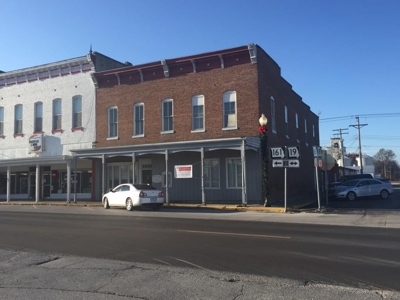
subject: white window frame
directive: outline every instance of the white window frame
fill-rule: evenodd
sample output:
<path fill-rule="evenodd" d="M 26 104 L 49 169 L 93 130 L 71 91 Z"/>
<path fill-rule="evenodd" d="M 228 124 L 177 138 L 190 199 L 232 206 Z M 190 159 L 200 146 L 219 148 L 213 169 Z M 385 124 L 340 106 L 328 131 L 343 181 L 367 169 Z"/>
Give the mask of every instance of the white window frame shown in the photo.
<path fill-rule="evenodd" d="M 231 158 L 226 158 L 226 188 L 229 189 L 240 189 L 242 188 L 243 182 L 243 169 L 241 170 L 242 184 L 242 185 L 238 185 L 238 179 L 237 174 L 238 176 L 237 169 L 238 165 L 237 162 L 239 162 L 242 167 L 242 161 L 240 157 L 229 157 Z M 229 178 L 228 165 L 228 161 L 231 160 L 235 160 L 235 186 L 229 186 Z"/>
<path fill-rule="evenodd" d="M 4 136 L 4 107 L 0 107 L 0 136 Z"/>
<path fill-rule="evenodd" d="M 43 132 L 43 102 L 39 101 L 34 104 L 34 132 Z M 38 126 L 39 120 L 40 122 L 40 126 Z M 40 109 L 37 108 L 41 107 L 40 108 Z"/>
<path fill-rule="evenodd" d="M 14 134 L 23 134 L 23 105 L 21 104 L 16 104 L 14 107 Z M 21 109 L 20 110 L 20 111 L 17 110 Z M 21 114 L 20 115 L 20 116 L 17 115 Z"/>
<path fill-rule="evenodd" d="M 58 131 L 62 130 L 62 99 L 58 98 L 56 99 L 54 99 L 52 103 L 52 130 L 54 131 Z M 58 111 L 58 106 L 57 108 L 56 103 L 59 103 L 59 109 Z M 59 123 L 59 127 L 58 125 Z"/>
<path fill-rule="evenodd" d="M 133 112 L 133 131 L 134 129 L 133 136 L 135 138 L 140 137 L 144 137 L 144 127 L 145 121 L 144 123 L 145 118 L 144 103 L 140 102 L 142 103 L 137 103 L 134 105 Z M 137 115 L 136 113 L 137 109 L 140 110 L 140 109 L 142 110 L 141 112 L 142 114 L 141 119 L 137 119 Z M 137 127 L 138 122 L 142 123 L 141 124 L 141 132 L 137 133 L 138 128 Z"/>
<path fill-rule="evenodd" d="M 192 131 L 190 132 L 203 132 L 205 131 L 204 120 L 204 95 L 196 95 L 192 97 Z M 195 107 L 201 107 L 203 112 L 199 113 L 195 113 Z M 201 126 L 197 128 L 196 127 L 197 122 L 195 121 L 199 121 L 200 124 L 201 122 Z"/>
<path fill-rule="evenodd" d="M 82 128 L 82 97 L 79 95 L 72 97 L 72 128 Z"/>
<path fill-rule="evenodd" d="M 300 132 L 299 125 L 299 118 L 297 113 L 295 113 L 296 130 L 297 140 L 298 143 L 300 140 L 300 134 L 299 130 Z"/>
<path fill-rule="evenodd" d="M 164 99 L 162 102 L 162 134 L 174 133 L 174 110 L 173 99 Z M 171 111 L 165 111 L 164 104 L 167 104 L 165 103 L 170 103 L 171 105 Z M 171 121 L 171 127 L 173 128 L 165 128 L 165 121 L 170 119 Z"/>
<path fill-rule="evenodd" d="M 288 109 L 286 105 L 284 108 L 284 110 L 285 116 L 284 114 L 285 120 L 285 130 L 286 138 L 289 138 L 289 131 L 288 116 Z"/>
<path fill-rule="evenodd" d="M 206 185 L 206 183 L 204 180 L 204 187 L 207 189 L 220 189 L 220 180 L 221 176 L 220 171 L 220 163 L 219 159 L 215 158 L 212 158 L 208 159 L 204 159 L 204 169 L 203 171 L 205 175 L 207 167 L 209 170 L 210 178 L 209 185 Z M 211 164 L 214 160 L 215 161 L 218 163 L 218 187 L 213 187 L 212 184 L 213 181 L 211 169 Z"/>
<path fill-rule="evenodd" d="M 223 130 L 233 130 L 237 129 L 237 96 L 236 91 L 227 91 L 223 93 Z M 225 103 L 234 103 L 234 113 L 229 113 L 232 111 L 226 111 Z"/>
<path fill-rule="evenodd" d="M 276 134 L 277 133 L 276 128 L 275 105 L 275 100 L 271 95 L 270 99 L 271 103 L 271 128 L 272 132 Z"/>
<path fill-rule="evenodd" d="M 112 106 L 108 108 L 107 112 L 108 112 L 107 116 L 108 124 L 108 136 L 107 140 L 119 139 L 118 138 L 118 107 L 116 106 Z M 110 118 L 110 112 L 115 110 L 116 112 L 116 120 L 111 120 Z M 111 130 L 111 126 L 114 125 L 115 125 L 115 135 L 112 135 Z M 113 121 L 112 123 L 110 122 Z"/>

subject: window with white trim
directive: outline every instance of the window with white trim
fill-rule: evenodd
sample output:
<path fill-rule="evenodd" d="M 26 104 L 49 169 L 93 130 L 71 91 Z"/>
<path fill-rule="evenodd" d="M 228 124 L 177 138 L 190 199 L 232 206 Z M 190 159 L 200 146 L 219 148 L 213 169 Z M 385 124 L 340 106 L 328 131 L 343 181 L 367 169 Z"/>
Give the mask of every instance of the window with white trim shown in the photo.
<path fill-rule="evenodd" d="M 295 114 L 296 130 L 297 137 L 297 141 L 299 141 L 299 122 L 298 115 L 296 112 Z"/>
<path fill-rule="evenodd" d="M 118 136 L 118 108 L 114 106 L 115 107 L 110 107 L 108 110 L 108 138 L 117 138 Z"/>
<path fill-rule="evenodd" d="M 72 98 L 73 104 L 73 117 L 72 126 L 73 128 L 77 128 L 82 127 L 82 97 L 80 96 L 75 96 Z"/>
<path fill-rule="evenodd" d="M 53 119 L 52 130 L 61 130 L 62 128 L 62 100 L 60 99 L 54 99 L 53 102 Z"/>
<path fill-rule="evenodd" d="M 228 91 L 223 94 L 223 128 L 228 128 L 236 129 L 237 127 L 237 123 L 236 102 L 236 92 L 234 91 Z"/>
<path fill-rule="evenodd" d="M 19 104 L 15 105 L 15 113 L 14 115 L 15 117 L 14 134 L 22 134 L 23 126 L 23 108 L 22 104 Z"/>
<path fill-rule="evenodd" d="M 43 103 L 41 102 L 36 102 L 34 105 L 34 132 L 42 132 L 43 130 Z"/>
<path fill-rule="evenodd" d="M 165 132 L 173 132 L 173 99 L 166 99 L 162 101 L 162 131 Z"/>
<path fill-rule="evenodd" d="M 226 164 L 227 184 L 227 188 L 241 188 L 242 186 L 242 163 L 240 158 L 229 158 L 227 159 L 226 160 Z"/>
<path fill-rule="evenodd" d="M 285 117 L 284 115 L 285 119 L 285 129 L 286 137 L 289 137 L 289 132 L 288 117 L 288 111 L 287 106 L 284 107 Z"/>
<path fill-rule="evenodd" d="M 143 136 L 144 136 L 144 104 L 142 103 L 138 103 L 134 105 L 134 136 L 138 137 Z"/>
<path fill-rule="evenodd" d="M 4 134 L 4 107 L 0 107 L 0 136 L 3 136 Z"/>
<path fill-rule="evenodd" d="M 276 126 L 275 109 L 275 101 L 273 97 L 270 98 L 271 104 L 271 129 L 273 133 L 276 133 Z"/>
<path fill-rule="evenodd" d="M 203 171 L 204 175 L 204 187 L 207 188 L 220 188 L 220 171 L 219 160 L 217 159 L 205 159 L 204 162 L 204 167 Z"/>
<path fill-rule="evenodd" d="M 192 97 L 192 131 L 203 131 L 204 129 L 204 96 L 202 95 L 197 95 Z"/>

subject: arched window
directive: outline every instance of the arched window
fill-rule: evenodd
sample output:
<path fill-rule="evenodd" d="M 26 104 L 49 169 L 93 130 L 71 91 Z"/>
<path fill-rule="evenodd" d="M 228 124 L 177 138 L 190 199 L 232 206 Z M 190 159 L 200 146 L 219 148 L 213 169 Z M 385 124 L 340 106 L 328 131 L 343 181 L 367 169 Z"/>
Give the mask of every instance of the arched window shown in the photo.
<path fill-rule="evenodd" d="M 54 99 L 53 102 L 53 117 L 52 130 L 55 131 L 61 131 L 62 129 L 62 100 L 60 99 Z"/>
<path fill-rule="evenodd" d="M 223 128 L 232 129 L 236 129 L 237 127 L 237 123 L 236 102 L 236 92 L 234 91 L 228 91 L 223 94 Z"/>
<path fill-rule="evenodd" d="M 138 103 L 134 105 L 134 135 L 135 137 L 139 137 L 144 136 L 144 104 L 142 103 Z"/>
<path fill-rule="evenodd" d="M 108 108 L 108 138 L 117 138 L 118 136 L 118 108 L 115 106 Z"/>
<path fill-rule="evenodd" d="M 203 131 L 204 129 L 204 96 L 202 95 L 197 95 L 192 97 L 192 131 Z"/>
<path fill-rule="evenodd" d="M 41 102 L 36 102 L 34 105 L 34 132 L 42 132 L 43 130 L 43 103 Z"/>
<path fill-rule="evenodd" d="M 77 128 L 82 127 L 82 97 L 80 96 L 74 96 L 72 99 L 72 117 L 73 115 L 72 124 L 72 128 Z"/>
<path fill-rule="evenodd" d="M 169 133 L 173 132 L 173 99 L 166 99 L 162 101 L 162 131 L 165 133 Z"/>

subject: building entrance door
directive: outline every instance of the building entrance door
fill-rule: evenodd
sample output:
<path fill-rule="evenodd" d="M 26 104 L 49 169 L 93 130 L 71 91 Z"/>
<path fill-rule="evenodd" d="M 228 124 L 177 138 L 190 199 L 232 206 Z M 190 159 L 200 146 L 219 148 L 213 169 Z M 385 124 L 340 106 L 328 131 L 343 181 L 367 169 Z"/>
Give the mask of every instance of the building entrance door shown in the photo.
<path fill-rule="evenodd" d="M 152 182 L 152 170 L 142 170 L 142 183 L 146 184 L 150 184 L 151 186 Z"/>

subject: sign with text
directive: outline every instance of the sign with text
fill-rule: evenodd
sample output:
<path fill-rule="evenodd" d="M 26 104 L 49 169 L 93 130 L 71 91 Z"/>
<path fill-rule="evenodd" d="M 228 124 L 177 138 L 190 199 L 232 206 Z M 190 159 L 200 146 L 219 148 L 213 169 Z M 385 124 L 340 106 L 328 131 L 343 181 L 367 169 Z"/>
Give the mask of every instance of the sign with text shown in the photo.
<path fill-rule="evenodd" d="M 282 158 L 280 159 L 285 158 L 285 147 L 278 147 L 274 148 L 270 148 L 271 154 L 271 158 L 273 159 L 280 158 Z"/>
<path fill-rule="evenodd" d="M 296 147 L 287 147 L 287 154 L 289 159 L 292 158 L 299 158 L 300 156 L 300 151 L 299 146 L 294 146 Z"/>
<path fill-rule="evenodd" d="M 44 148 L 44 139 L 42 134 L 35 134 L 29 137 L 29 153 L 36 153 L 43 152 Z"/>
<path fill-rule="evenodd" d="M 176 165 L 174 168 L 174 177 L 177 178 L 192 178 L 193 176 L 193 169 L 192 165 Z"/>

